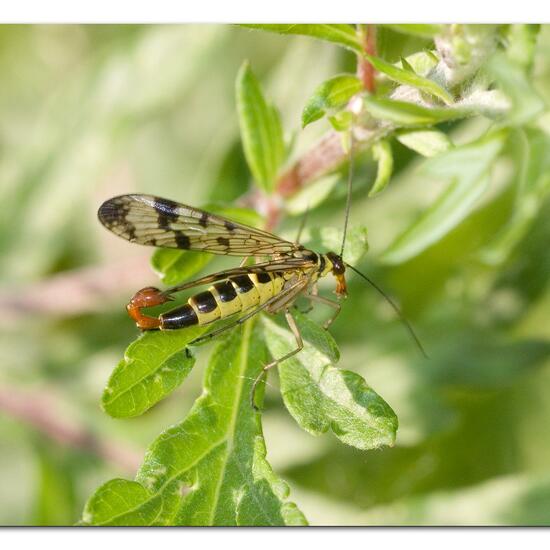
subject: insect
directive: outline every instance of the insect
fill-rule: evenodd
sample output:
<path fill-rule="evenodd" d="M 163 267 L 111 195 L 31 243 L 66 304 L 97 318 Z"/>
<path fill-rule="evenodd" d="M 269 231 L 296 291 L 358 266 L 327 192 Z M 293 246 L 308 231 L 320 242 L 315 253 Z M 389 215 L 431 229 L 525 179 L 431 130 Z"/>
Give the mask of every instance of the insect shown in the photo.
<path fill-rule="evenodd" d="M 263 366 L 251 389 L 251 403 L 255 409 L 255 389 L 265 372 L 303 350 L 303 342 L 291 308 L 299 296 L 330 306 L 334 312 L 324 325 L 327 329 L 341 311 L 340 299 L 347 295 L 345 274 L 347 266 L 364 278 L 386 297 L 399 314 L 397 307 L 373 282 L 342 259 L 344 241 L 339 255 L 334 252 L 318 253 L 269 233 L 196 208 L 158 197 L 141 194 L 128 194 L 109 199 L 99 207 L 98 216 L 102 224 L 113 233 L 129 241 L 144 245 L 206 252 L 216 254 L 245 257 L 241 266 L 216 273 L 162 291 L 153 287 L 144 288 L 136 293 L 127 306 L 127 312 L 141 330 L 175 330 L 197 325 L 208 325 L 219 320 L 236 317 L 233 322 L 192 341 L 189 346 L 212 338 L 263 311 L 272 314 L 283 312 L 296 342 L 295 349 Z M 208 289 L 191 296 L 186 304 L 154 317 L 143 313 L 142 309 L 163 304 L 172 300 L 175 293 L 201 285 L 212 284 Z M 317 281 L 330 274 L 335 277 L 338 302 L 318 295 Z M 252 265 L 244 265 L 249 257 L 269 259 Z M 409 324 L 403 319 L 416 341 L 420 345 Z"/>

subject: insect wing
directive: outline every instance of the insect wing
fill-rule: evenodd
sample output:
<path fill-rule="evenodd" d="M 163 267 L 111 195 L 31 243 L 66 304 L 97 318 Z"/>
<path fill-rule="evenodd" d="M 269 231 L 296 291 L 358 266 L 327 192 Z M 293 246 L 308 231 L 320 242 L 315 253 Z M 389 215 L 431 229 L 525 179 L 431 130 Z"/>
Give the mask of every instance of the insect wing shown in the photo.
<path fill-rule="evenodd" d="M 215 254 L 242 256 L 255 256 L 283 254 L 290 254 L 300 247 L 268 232 L 235 222 L 218 215 L 172 201 L 149 195 L 129 194 L 110 199 L 101 206 L 98 212 L 99 219 L 104 226 L 117 235 L 131 242 L 152 246 L 209 252 Z"/>
<path fill-rule="evenodd" d="M 291 258 L 275 261 L 234 268 L 207 275 L 198 279 L 172 287 L 162 293 L 168 296 L 174 293 L 189 289 L 198 286 L 203 285 L 241 275 L 257 274 L 269 272 L 281 272 L 295 271 L 299 274 L 315 268 L 316 264 L 310 260 L 295 258 Z"/>

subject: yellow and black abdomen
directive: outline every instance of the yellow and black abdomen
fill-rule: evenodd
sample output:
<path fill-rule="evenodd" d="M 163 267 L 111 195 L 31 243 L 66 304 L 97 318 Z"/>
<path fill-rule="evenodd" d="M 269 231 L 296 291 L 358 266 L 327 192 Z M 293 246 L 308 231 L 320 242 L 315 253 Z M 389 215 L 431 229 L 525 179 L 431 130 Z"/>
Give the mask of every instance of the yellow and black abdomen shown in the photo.
<path fill-rule="evenodd" d="M 213 285 L 207 290 L 189 298 L 187 304 L 173 310 L 160 315 L 161 330 L 174 330 L 196 325 L 205 325 L 264 304 L 283 289 L 285 281 L 282 273 L 260 272 L 230 277 L 226 280 Z"/>

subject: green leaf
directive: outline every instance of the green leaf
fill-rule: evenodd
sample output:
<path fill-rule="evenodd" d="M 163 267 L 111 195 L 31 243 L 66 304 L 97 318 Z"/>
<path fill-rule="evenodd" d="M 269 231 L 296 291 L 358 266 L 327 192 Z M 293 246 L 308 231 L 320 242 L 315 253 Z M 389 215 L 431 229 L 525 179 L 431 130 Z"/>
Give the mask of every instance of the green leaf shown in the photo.
<path fill-rule="evenodd" d="M 354 27 L 348 24 L 244 24 L 243 27 L 257 29 L 281 34 L 300 35 L 308 36 L 337 44 L 360 54 L 364 53 L 360 42 Z"/>
<path fill-rule="evenodd" d="M 323 252 L 328 251 L 340 252 L 343 235 L 343 230 L 332 226 L 325 226 L 320 228 L 306 228 L 303 232 L 301 241 L 311 249 Z M 366 227 L 362 226 L 350 226 L 347 233 L 343 256 L 346 262 L 356 264 L 368 250 L 367 231 Z"/>
<path fill-rule="evenodd" d="M 236 96 L 242 142 L 247 162 L 257 184 L 265 191 L 270 192 L 274 187 L 277 174 L 285 157 L 285 147 L 279 113 L 275 107 L 266 101 L 259 83 L 252 71 L 248 62 L 244 62 L 238 74 L 236 84 Z"/>
<path fill-rule="evenodd" d="M 401 64 L 403 69 L 414 74 L 415 72 L 413 68 L 407 60 L 403 57 L 401 57 Z"/>
<path fill-rule="evenodd" d="M 426 38 L 432 38 L 443 30 L 443 25 L 433 24 L 384 24 L 383 26 L 391 29 L 397 32 L 404 34 Z"/>
<path fill-rule="evenodd" d="M 393 156 L 390 144 L 388 140 L 382 140 L 375 143 L 372 148 L 373 158 L 378 162 L 377 175 L 374 183 L 367 196 L 374 196 L 384 190 L 391 178 L 393 167 Z"/>
<path fill-rule="evenodd" d="M 530 78 L 522 68 L 508 59 L 504 54 L 497 54 L 488 62 L 488 69 L 491 75 L 496 79 L 505 95 L 510 99 L 512 106 L 506 116 L 506 121 L 508 125 L 518 126 L 522 125 L 532 120 L 543 111 L 545 106 L 543 101 L 532 86 Z"/>
<path fill-rule="evenodd" d="M 434 81 L 416 74 L 408 70 L 397 67 L 377 57 L 367 54 L 363 54 L 366 59 L 372 64 L 375 69 L 389 77 L 392 80 L 404 85 L 408 85 L 430 94 L 440 99 L 449 105 L 453 103 L 453 98 L 451 94 L 441 86 Z"/>
<path fill-rule="evenodd" d="M 433 157 L 445 152 L 452 148 L 452 143 L 447 135 L 437 130 L 415 130 L 401 132 L 396 135 L 397 140 L 410 149 L 426 157 Z"/>
<path fill-rule="evenodd" d="M 164 248 L 158 248 L 153 254 L 151 258 L 151 266 L 160 279 L 165 285 L 172 286 L 177 284 L 183 280 L 188 279 L 203 269 L 206 265 L 212 261 L 213 255 L 202 252 L 188 251 Z"/>
<path fill-rule="evenodd" d="M 528 70 L 532 65 L 536 49 L 536 44 L 538 36 L 540 32 L 541 24 L 514 24 L 509 26 L 507 36 L 508 42 L 508 46 L 506 50 L 506 56 L 514 63 Z"/>
<path fill-rule="evenodd" d="M 364 98 L 364 105 L 366 110 L 374 117 L 380 119 L 389 121 L 401 126 L 417 127 L 428 126 L 442 122 L 465 117 L 471 114 L 469 110 L 462 108 L 429 108 L 407 102 L 382 98 L 375 98 L 371 96 Z"/>
<path fill-rule="evenodd" d="M 258 329 L 250 321 L 229 333 L 217 346 L 211 358 L 205 377 L 204 392 L 183 421 L 165 431 L 150 447 L 135 482 L 123 480 L 113 480 L 98 489 L 86 505 L 83 518 L 85 523 L 96 525 L 304 525 L 307 521 L 294 504 L 288 501 L 289 486 L 275 475 L 266 459 L 266 451 L 259 414 L 252 409 L 250 402 L 251 384 L 268 357 Z M 263 392 L 261 384 L 256 397 L 260 399 Z"/>
<path fill-rule="evenodd" d="M 336 132 L 344 132 L 348 131 L 351 127 L 353 122 L 353 114 L 349 111 L 341 111 L 328 117 L 330 123 Z"/>
<path fill-rule="evenodd" d="M 498 265 L 503 263 L 521 240 L 527 233 L 534 222 L 546 198 L 550 192 L 550 159 L 548 153 L 550 149 L 550 137 L 539 130 L 532 129 L 527 131 L 518 131 L 511 141 L 517 159 L 515 163 L 518 168 L 516 184 L 517 190 L 514 208 L 509 221 L 490 244 L 481 251 L 480 256 L 483 261 L 490 265 Z"/>
<path fill-rule="evenodd" d="M 169 286 L 175 285 L 184 280 L 189 279 L 194 275 L 200 271 L 214 259 L 214 255 L 202 252 L 189 251 L 164 248 L 158 248 L 153 254 L 151 258 L 151 264 L 153 269 L 163 283 Z M 222 207 L 218 205 L 207 205 L 202 208 L 208 211 L 254 227 L 260 227 L 263 222 L 262 218 L 254 211 L 249 209 L 232 207 Z"/>
<path fill-rule="evenodd" d="M 98 526 L 154 526 L 165 525 L 169 519 L 166 512 L 171 510 L 176 504 L 180 497 L 178 489 L 181 484 L 171 483 L 169 489 L 165 490 L 163 495 L 154 495 L 138 482 L 118 478 L 109 481 L 97 489 L 85 506 L 82 518 L 82 524 Z"/>
<path fill-rule="evenodd" d="M 451 180 L 450 184 L 430 208 L 395 240 L 382 256 L 382 261 L 388 264 L 401 263 L 417 255 L 442 238 L 470 214 L 487 188 L 489 182 L 488 173 L 502 147 L 505 137 L 505 132 L 496 132 L 474 143 L 450 151 L 426 162 L 422 170 L 424 174 L 444 180 Z"/>
<path fill-rule="evenodd" d="M 309 124 L 321 118 L 327 113 L 338 109 L 346 105 L 351 98 L 363 88 L 361 82 L 356 76 L 349 74 L 342 74 L 333 77 L 327 80 L 317 87 L 313 94 L 306 103 L 302 113 L 302 127 L 306 127 Z"/>
<path fill-rule="evenodd" d="M 186 345 L 206 330 L 199 327 L 190 327 L 183 331 L 145 332 L 127 348 L 124 357 L 115 368 L 110 377 L 102 396 L 102 407 L 111 416 L 120 418 L 139 416 L 178 387 L 189 373 L 196 360 L 186 352 Z"/>
<path fill-rule="evenodd" d="M 426 76 L 436 66 L 439 61 L 438 57 L 430 50 L 425 50 L 423 51 L 416 52 L 404 58 L 400 58 L 404 69 L 406 64 L 412 71 L 418 75 Z"/>
<path fill-rule="evenodd" d="M 338 359 L 337 347 L 330 334 L 303 315 L 296 312 L 295 317 L 304 341 L 304 349 L 298 354 L 279 365 L 281 392 L 287 409 L 303 429 L 314 435 L 320 435 L 331 429 L 338 439 L 347 444 L 363 450 L 378 448 L 383 445 L 394 445 L 397 428 L 397 418 L 390 406 L 369 387 L 361 376 L 355 373 L 337 368 L 333 365 Z M 282 328 L 270 319 L 264 318 L 267 342 L 273 357 L 280 357 L 295 348 L 294 336 L 287 330 Z"/>

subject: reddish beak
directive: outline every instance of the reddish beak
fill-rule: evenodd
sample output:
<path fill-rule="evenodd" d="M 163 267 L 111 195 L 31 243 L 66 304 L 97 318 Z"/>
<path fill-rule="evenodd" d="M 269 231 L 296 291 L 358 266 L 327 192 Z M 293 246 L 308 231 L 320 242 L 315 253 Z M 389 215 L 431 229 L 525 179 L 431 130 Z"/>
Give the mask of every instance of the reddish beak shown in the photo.
<path fill-rule="evenodd" d="M 336 294 L 341 297 L 346 297 L 347 295 L 347 286 L 346 282 L 345 277 L 344 275 L 335 275 L 337 284 L 336 289 Z"/>

